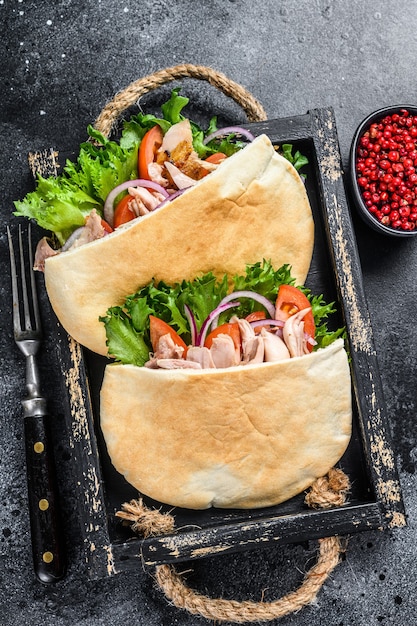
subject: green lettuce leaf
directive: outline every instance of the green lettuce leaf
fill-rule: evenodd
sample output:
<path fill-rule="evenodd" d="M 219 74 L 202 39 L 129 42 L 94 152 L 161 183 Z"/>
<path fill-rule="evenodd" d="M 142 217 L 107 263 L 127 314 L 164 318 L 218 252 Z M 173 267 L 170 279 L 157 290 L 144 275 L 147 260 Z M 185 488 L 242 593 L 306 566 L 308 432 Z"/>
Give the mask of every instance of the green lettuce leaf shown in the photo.
<path fill-rule="evenodd" d="M 297 171 L 300 171 L 302 167 L 308 164 L 308 158 L 304 155 L 302 155 L 297 149 L 293 154 L 293 148 L 292 144 L 282 144 L 281 148 L 283 156 L 292 164 Z"/>
<path fill-rule="evenodd" d="M 74 230 L 85 223 L 85 218 L 94 207 L 101 216 L 105 199 L 112 189 L 126 180 L 137 178 L 137 143 L 125 150 L 118 142 L 108 140 L 90 126 L 89 133 L 100 145 L 87 142 L 81 144 L 79 154 L 76 162 L 67 161 L 62 174 L 56 177 L 43 178 L 38 176 L 36 190 L 31 192 L 21 201 L 14 202 L 16 216 L 23 216 L 34 220 L 43 228 L 54 233 L 61 246 Z"/>
<path fill-rule="evenodd" d="M 54 233 L 61 245 L 77 227 L 82 226 L 85 222 L 85 218 L 93 208 L 99 209 L 100 205 L 97 199 L 93 197 L 86 191 L 68 181 L 51 177 L 47 178 L 39 177 L 37 190 L 28 194 L 23 201 L 14 202 L 16 210 L 14 214 L 36 220 L 41 227 Z"/>
<path fill-rule="evenodd" d="M 134 329 L 128 316 L 120 307 L 114 307 L 108 310 L 107 316 L 99 319 L 105 324 L 109 354 L 113 354 L 117 355 L 117 360 L 125 364 L 131 364 L 139 366 L 143 366 L 149 357 L 149 349 L 142 335 Z"/>
<path fill-rule="evenodd" d="M 138 149 L 145 132 L 158 123 L 164 134 L 174 124 L 186 119 L 182 112 L 190 100 L 180 95 L 180 88 L 174 88 L 169 99 L 161 107 L 163 118 L 148 114 L 138 113 L 123 123 L 119 141 L 109 139 L 91 126 L 88 126 L 88 134 L 93 141 L 88 141 L 81 144 L 78 156 L 75 162 L 67 160 L 62 173 L 56 178 L 48 178 L 38 177 L 35 191 L 29 193 L 23 200 L 14 202 L 15 215 L 35 220 L 42 228 L 55 234 L 61 246 L 74 230 L 84 224 L 85 218 L 94 207 L 102 217 L 104 202 L 111 190 L 123 182 L 137 178 L 138 174 L 137 167 Z M 229 156 L 246 146 L 232 134 L 210 141 L 206 146 L 203 139 L 217 129 L 217 118 L 212 116 L 206 132 L 197 124 L 190 120 L 194 148 L 200 158 L 204 158 L 216 152 L 222 152 Z M 291 144 L 284 144 L 282 148 L 284 156 L 298 169 L 308 162 L 297 150 L 293 156 Z"/>
<path fill-rule="evenodd" d="M 269 261 L 265 261 L 247 266 L 245 275 L 233 277 L 233 287 L 229 286 L 228 276 L 224 276 L 222 280 L 217 280 L 212 273 L 205 274 L 191 281 L 184 281 L 171 286 L 163 282 L 152 282 L 127 297 L 123 306 L 109 308 L 106 316 L 99 319 L 105 324 L 109 355 L 123 363 L 132 363 L 143 366 L 147 360 L 151 346 L 149 335 L 149 315 L 153 315 L 163 320 L 172 326 L 188 345 L 190 341 L 190 327 L 184 308 L 186 303 L 194 316 L 199 331 L 204 321 L 211 312 L 231 290 L 249 290 L 265 296 L 274 304 L 281 284 L 296 284 L 291 274 L 291 267 L 287 264 L 275 271 Z M 344 336 L 344 329 L 329 330 L 327 326 L 328 319 L 335 311 L 334 303 L 326 304 L 322 295 L 313 296 L 308 288 L 300 287 L 311 303 L 316 326 L 316 349 L 327 346 L 339 336 Z M 249 298 L 239 298 L 240 306 L 222 314 L 219 319 L 219 324 L 229 320 L 234 314 L 243 317 L 256 310 L 262 310 L 263 306 Z"/>

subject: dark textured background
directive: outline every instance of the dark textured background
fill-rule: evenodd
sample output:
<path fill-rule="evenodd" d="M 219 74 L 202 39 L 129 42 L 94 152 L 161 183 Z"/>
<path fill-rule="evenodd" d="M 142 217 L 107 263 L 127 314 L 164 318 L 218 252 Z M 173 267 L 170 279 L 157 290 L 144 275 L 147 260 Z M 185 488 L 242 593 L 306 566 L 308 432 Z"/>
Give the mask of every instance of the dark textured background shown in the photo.
<path fill-rule="evenodd" d="M 1 210 L 4 223 L 11 222 L 12 203 L 33 187 L 27 164 L 27 152 L 52 146 L 63 152 L 73 152 L 86 136 L 86 129 L 113 95 L 137 78 L 181 62 L 209 65 L 245 86 L 262 102 L 270 119 L 301 114 L 312 108 L 334 107 L 343 162 L 346 166 L 350 142 L 357 124 L 370 112 L 387 104 L 415 104 L 415 75 L 417 4 L 399 0 L 362 2 L 336 0 L 226 1 L 73 1 L 0 0 L 0 136 Z M 325 584 L 315 604 L 278 622 L 283 625 L 358 626 L 416 624 L 417 455 L 416 434 L 416 344 L 415 329 L 417 250 L 415 240 L 385 239 L 354 220 L 389 417 L 408 519 L 408 528 L 384 533 L 371 532 L 351 537 L 345 558 Z M 66 502 L 65 530 L 69 557 L 68 576 L 53 587 L 39 585 L 32 572 L 19 398 L 22 390 L 23 363 L 12 342 L 9 314 L 10 300 L 5 231 L 1 229 L 0 317 L 2 418 L 0 422 L 0 613 L 3 626 L 191 625 L 204 624 L 205 620 L 170 607 L 139 564 L 137 574 L 121 574 L 113 579 L 90 582 L 83 568 L 83 552 L 72 494 L 70 454 L 64 443 L 57 446 L 60 487 Z M 310 543 L 220 557 L 193 563 L 187 576 L 190 584 L 209 595 L 269 601 L 296 587 L 315 558 L 316 544 Z M 187 81 L 186 90 L 201 115 L 219 111 L 229 120 L 244 121 L 239 107 L 206 84 Z M 57 398 L 51 400 L 58 413 L 56 431 L 61 427 Z"/>

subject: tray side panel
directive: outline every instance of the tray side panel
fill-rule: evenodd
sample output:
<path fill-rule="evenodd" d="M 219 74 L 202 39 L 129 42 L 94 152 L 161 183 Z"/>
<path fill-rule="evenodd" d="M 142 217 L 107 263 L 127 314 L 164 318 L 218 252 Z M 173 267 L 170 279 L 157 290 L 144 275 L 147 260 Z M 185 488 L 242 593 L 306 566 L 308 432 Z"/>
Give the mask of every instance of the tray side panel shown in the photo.
<path fill-rule="evenodd" d="M 368 467 L 384 519 L 384 526 L 388 528 L 406 526 L 406 519 L 387 420 L 382 387 L 380 379 L 371 323 L 361 277 L 361 268 L 349 210 L 343 186 L 342 168 L 334 115 L 332 109 L 318 109 L 311 112 L 315 138 L 317 156 L 323 202 L 323 206 L 327 207 L 327 233 L 336 271 L 335 278 L 344 306 L 345 323 L 348 330 L 352 363 L 352 378 L 361 420 L 360 421 L 367 454 Z"/>

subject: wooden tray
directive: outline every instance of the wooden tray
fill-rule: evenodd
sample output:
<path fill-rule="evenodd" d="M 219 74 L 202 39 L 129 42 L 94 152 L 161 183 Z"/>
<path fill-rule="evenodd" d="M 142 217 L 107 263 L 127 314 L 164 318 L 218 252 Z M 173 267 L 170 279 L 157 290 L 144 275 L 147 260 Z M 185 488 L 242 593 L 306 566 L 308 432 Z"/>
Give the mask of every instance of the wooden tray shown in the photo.
<path fill-rule="evenodd" d="M 328 108 L 313 110 L 302 116 L 257 123 L 247 125 L 254 134 L 266 133 L 274 144 L 291 143 L 309 158 L 306 186 L 314 214 L 316 233 L 314 254 L 306 285 L 316 294 L 324 293 L 325 301 L 338 301 L 339 318 L 334 323 L 346 326 L 350 343 L 353 399 L 353 434 L 349 447 L 338 465 L 351 477 L 352 489 L 348 502 L 343 507 L 314 511 L 304 505 L 304 493 L 276 507 L 245 511 L 212 509 L 204 511 L 174 510 L 177 531 L 168 536 L 143 539 L 137 537 L 114 516 L 123 503 L 139 495 L 111 465 L 101 434 L 99 422 L 99 392 L 106 360 L 82 348 L 65 333 L 46 302 L 44 316 L 58 345 L 67 425 L 73 454 L 72 459 L 86 559 L 92 577 L 98 578 L 137 568 L 140 562 L 151 565 L 196 559 L 216 554 L 264 547 L 271 543 L 298 542 L 330 535 L 354 533 L 365 530 L 398 527 L 406 524 L 401 492 L 387 426 L 386 414 L 369 316 L 362 284 L 361 272 L 351 220 L 344 190 L 338 141 L 333 110 Z M 30 161 L 32 170 L 55 175 L 58 155 L 52 150 L 47 154 L 31 154 Z M 145 497 L 145 504 L 164 510 L 172 510 Z"/>

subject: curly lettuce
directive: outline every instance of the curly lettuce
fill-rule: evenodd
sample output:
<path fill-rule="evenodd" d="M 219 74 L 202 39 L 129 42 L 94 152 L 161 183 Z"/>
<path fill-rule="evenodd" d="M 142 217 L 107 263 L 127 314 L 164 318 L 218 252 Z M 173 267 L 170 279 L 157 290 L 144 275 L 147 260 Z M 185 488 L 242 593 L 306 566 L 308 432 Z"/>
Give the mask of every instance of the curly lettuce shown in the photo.
<path fill-rule="evenodd" d="M 209 314 L 230 291 L 245 290 L 252 291 L 264 296 L 275 303 L 280 285 L 285 284 L 295 285 L 295 280 L 291 274 L 291 267 L 287 264 L 275 271 L 270 262 L 265 260 L 261 263 L 257 263 L 247 266 L 245 275 L 235 275 L 231 288 L 226 274 L 220 281 L 210 272 L 190 281 L 184 281 L 171 286 L 162 281 L 157 283 L 153 281 L 127 297 L 123 305 L 109 308 L 106 315 L 99 319 L 105 325 L 108 353 L 119 362 L 143 366 L 149 358 L 151 347 L 149 332 L 149 316 L 152 315 L 165 321 L 174 328 L 187 344 L 191 342 L 189 322 L 185 312 L 185 304 L 192 310 L 198 331 Z M 344 328 L 328 329 L 328 319 L 336 311 L 334 303 L 326 304 L 322 295 L 313 295 L 305 286 L 298 286 L 310 301 L 316 327 L 316 349 L 327 346 L 345 333 Z M 219 324 L 228 321 L 232 315 L 243 317 L 257 310 L 263 310 L 262 305 L 252 299 L 242 297 L 240 306 L 224 313 L 219 317 Z"/>
<path fill-rule="evenodd" d="M 108 139 L 90 125 L 87 132 L 92 140 L 81 144 L 78 156 L 74 162 L 67 160 L 62 173 L 57 177 L 44 178 L 38 175 L 36 189 L 26 195 L 24 199 L 14 202 L 15 210 L 14 215 L 33 219 L 44 229 L 54 234 L 61 246 L 75 229 L 84 224 L 86 216 L 94 209 L 102 216 L 105 199 L 112 189 L 124 182 L 138 177 L 137 161 L 139 147 L 143 137 L 149 129 L 158 124 L 164 133 L 173 125 L 185 119 L 182 111 L 189 102 L 189 98 L 179 95 L 180 88 L 174 88 L 169 99 L 161 107 L 162 117 L 148 114 L 139 113 L 124 121 L 120 137 L 118 141 Z M 210 141 L 206 146 L 204 139 L 217 129 L 217 118 L 213 116 L 206 131 L 202 130 L 199 125 L 190 120 L 194 148 L 199 156 L 203 159 L 216 152 L 222 152 L 229 156 L 244 147 L 245 143 L 238 140 L 234 134 Z M 284 155 L 298 168 L 306 163 L 298 152 L 293 157 L 290 144 L 284 144 Z"/>

